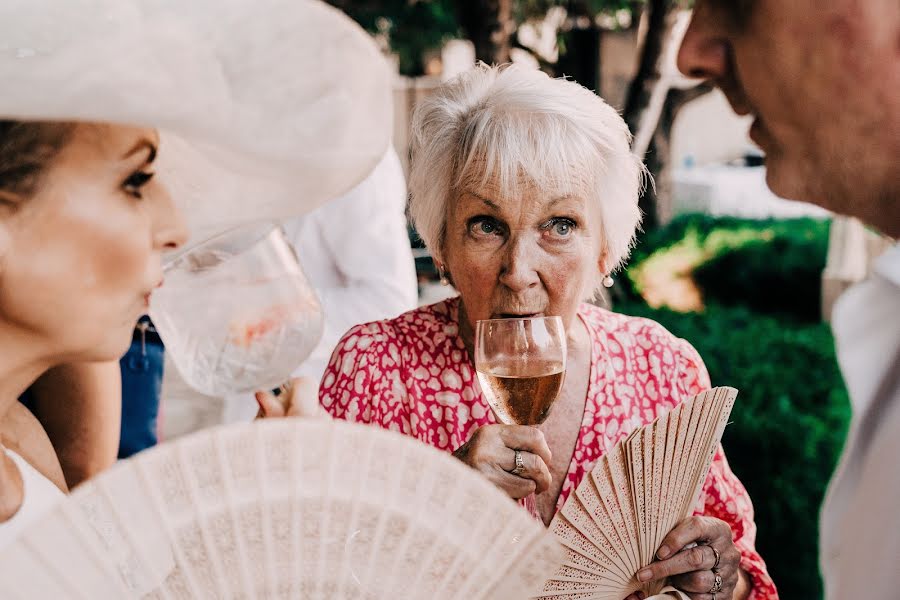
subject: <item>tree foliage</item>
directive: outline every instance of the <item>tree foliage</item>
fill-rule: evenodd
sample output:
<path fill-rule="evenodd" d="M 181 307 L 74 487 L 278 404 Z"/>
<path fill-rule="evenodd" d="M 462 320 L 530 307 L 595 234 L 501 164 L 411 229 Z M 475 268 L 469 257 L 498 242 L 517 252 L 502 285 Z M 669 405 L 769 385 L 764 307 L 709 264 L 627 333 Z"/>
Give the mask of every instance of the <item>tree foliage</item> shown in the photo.
<path fill-rule="evenodd" d="M 553 7 L 564 7 L 572 19 L 587 17 L 591 23 L 597 15 L 623 10 L 638 14 L 646 0 L 327 0 L 333 5 L 344 11 L 371 33 L 381 36 L 399 58 L 401 73 L 409 76 L 422 75 L 422 57 L 431 51 L 438 50 L 447 39 L 463 35 L 476 43 L 478 58 L 492 63 L 498 57 L 497 49 L 488 47 L 479 41 L 486 39 L 498 47 L 509 46 L 519 26 L 526 21 L 540 19 Z M 567 31 L 562 31 L 559 38 L 561 52 L 565 53 Z M 479 29 L 489 32 L 486 37 Z"/>
<path fill-rule="evenodd" d="M 414 76 L 423 74 L 423 57 L 429 52 L 439 49 L 445 41 L 460 35 L 460 28 L 455 1 L 449 0 L 328 0 L 329 3 L 341 9 L 368 31 L 380 37 L 398 57 L 400 72 L 405 75 Z"/>

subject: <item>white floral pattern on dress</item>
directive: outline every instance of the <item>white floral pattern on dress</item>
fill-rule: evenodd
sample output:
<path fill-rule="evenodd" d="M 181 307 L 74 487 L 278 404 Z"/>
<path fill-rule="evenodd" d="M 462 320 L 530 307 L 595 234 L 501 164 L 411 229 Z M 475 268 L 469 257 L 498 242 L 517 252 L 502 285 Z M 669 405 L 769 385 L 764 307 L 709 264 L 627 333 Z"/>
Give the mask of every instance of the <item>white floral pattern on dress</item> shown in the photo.
<path fill-rule="evenodd" d="M 395 319 L 359 325 L 351 329 L 337 344 L 320 386 L 320 403 L 336 418 L 375 425 L 409 435 L 439 449 L 452 452 L 468 440 L 476 428 L 497 422 L 481 392 L 474 367 L 458 331 L 459 299 L 455 298 L 405 313 Z M 578 314 L 587 326 L 593 342 L 590 378 L 581 428 L 567 476 L 557 504 L 557 511 L 600 456 L 634 429 L 653 421 L 658 415 L 710 387 L 710 379 L 701 357 L 687 341 L 677 338 L 653 320 L 617 314 L 589 304 L 582 304 Z M 734 476 L 720 447 L 714 459 L 695 513 L 718 518 L 730 524 L 736 545 L 742 554 L 741 565 L 754 582 L 750 600 L 777 600 L 778 593 L 755 546 L 756 529 L 752 503 L 742 483 Z"/>

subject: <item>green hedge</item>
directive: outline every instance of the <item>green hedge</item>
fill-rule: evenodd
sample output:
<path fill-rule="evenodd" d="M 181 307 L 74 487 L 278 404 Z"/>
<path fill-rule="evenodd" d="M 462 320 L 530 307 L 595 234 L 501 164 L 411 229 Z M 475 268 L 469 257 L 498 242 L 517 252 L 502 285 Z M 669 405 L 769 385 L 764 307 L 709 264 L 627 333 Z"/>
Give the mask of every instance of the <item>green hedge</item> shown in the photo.
<path fill-rule="evenodd" d="M 746 306 L 760 313 L 777 315 L 812 323 L 821 319 L 821 274 L 824 268 L 828 244 L 829 221 L 806 218 L 779 220 L 756 220 L 733 218 L 719 218 L 696 214 L 679 216 L 665 227 L 646 234 L 636 249 L 630 262 L 625 292 L 632 300 L 639 300 L 641 291 L 634 280 L 637 273 L 665 253 L 678 251 L 687 252 L 697 257 L 693 273 L 694 282 L 706 302 Z"/>
<path fill-rule="evenodd" d="M 674 220 L 669 226 L 647 234 L 635 252 L 629 269 L 638 269 L 657 253 L 686 244 L 695 246 L 705 258 L 694 269 L 693 278 L 702 291 L 706 307 L 703 313 L 683 313 L 647 307 L 635 286 L 626 289 L 626 300 L 616 303 L 615 311 L 652 318 L 694 345 L 704 359 L 714 385 L 730 385 L 741 390 L 723 441 L 731 466 L 747 488 L 755 504 L 758 529 L 757 544 L 784 599 L 819 600 L 823 592 L 818 570 L 818 516 L 825 489 L 842 447 L 850 416 L 848 396 L 835 360 L 833 340 L 829 325 L 818 322 L 820 278 L 827 248 L 828 222 L 805 219 L 759 221 L 691 215 Z"/>

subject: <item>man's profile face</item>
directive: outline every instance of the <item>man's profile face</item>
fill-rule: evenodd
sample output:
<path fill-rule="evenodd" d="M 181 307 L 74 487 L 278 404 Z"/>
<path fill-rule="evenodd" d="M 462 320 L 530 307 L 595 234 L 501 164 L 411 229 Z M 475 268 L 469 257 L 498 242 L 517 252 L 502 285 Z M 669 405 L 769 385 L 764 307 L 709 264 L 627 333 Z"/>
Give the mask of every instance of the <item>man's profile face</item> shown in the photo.
<path fill-rule="evenodd" d="M 894 209 L 900 186 L 895 164 L 900 148 L 900 3 L 895 0 L 697 0 L 694 15 L 678 56 L 679 67 L 686 75 L 710 79 L 722 89 L 737 113 L 754 115 L 751 137 L 767 154 L 767 180 L 773 191 L 784 197 L 815 202 L 832 210 L 867 218 L 874 210 Z"/>

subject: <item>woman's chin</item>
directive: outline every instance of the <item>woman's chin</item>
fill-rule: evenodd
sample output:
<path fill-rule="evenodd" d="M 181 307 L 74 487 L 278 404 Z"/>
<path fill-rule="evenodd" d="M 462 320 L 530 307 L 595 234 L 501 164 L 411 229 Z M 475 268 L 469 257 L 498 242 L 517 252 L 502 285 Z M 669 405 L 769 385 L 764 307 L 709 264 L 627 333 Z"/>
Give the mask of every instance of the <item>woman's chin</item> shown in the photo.
<path fill-rule="evenodd" d="M 134 329 L 131 327 L 125 331 L 117 330 L 115 335 L 108 335 L 103 339 L 97 340 L 97 343 L 89 347 L 83 347 L 77 359 L 78 362 L 105 362 L 119 360 L 130 348 Z"/>

